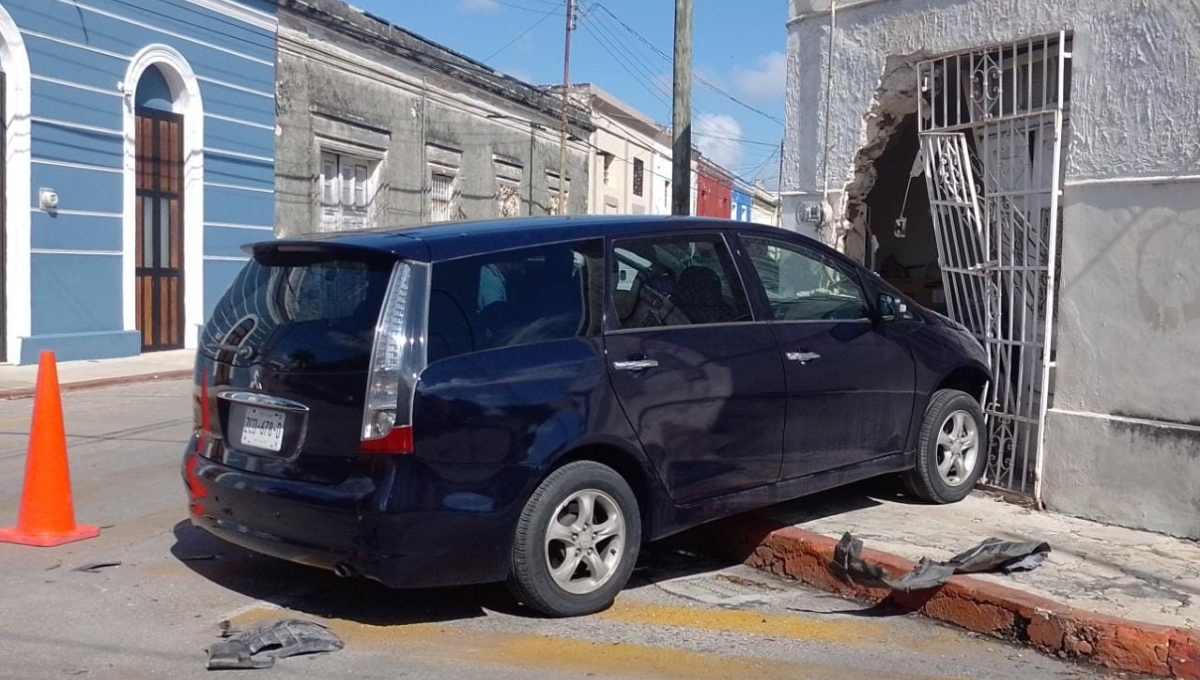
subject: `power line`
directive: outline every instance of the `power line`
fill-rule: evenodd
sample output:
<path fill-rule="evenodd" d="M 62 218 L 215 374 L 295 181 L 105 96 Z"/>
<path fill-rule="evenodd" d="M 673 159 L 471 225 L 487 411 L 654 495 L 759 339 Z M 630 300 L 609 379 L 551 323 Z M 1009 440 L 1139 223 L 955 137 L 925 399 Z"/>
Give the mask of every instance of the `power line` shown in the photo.
<path fill-rule="evenodd" d="M 779 146 L 779 142 L 769 142 L 753 140 L 743 138 L 713 134 L 702 132 L 694 131 L 693 135 L 715 139 L 737 142 L 745 144 L 774 148 Z"/>
<path fill-rule="evenodd" d="M 633 43 L 622 37 L 617 30 L 600 21 L 603 17 L 599 15 L 594 15 L 597 20 L 593 24 L 599 29 L 603 29 L 611 43 L 623 47 L 628 59 L 664 96 L 665 101 L 662 97 L 658 98 L 665 103 L 669 114 L 672 106 L 670 102 L 672 95 L 671 88 L 662 82 L 659 77 L 654 74 L 651 68 L 645 65 L 640 52 L 634 47 Z M 700 114 L 711 116 L 717 116 L 717 112 L 707 107 L 697 104 L 693 104 L 693 109 Z M 607 49 L 612 53 L 613 49 L 610 45 Z"/>
<path fill-rule="evenodd" d="M 528 3 L 532 3 L 547 6 L 555 7 L 560 9 L 564 8 L 565 4 L 562 0 L 520 0 L 521 2 Z M 505 4 L 510 2 L 513 0 L 496 0 L 500 4 Z"/>
<path fill-rule="evenodd" d="M 662 96 L 655 96 L 667 105 L 667 110 L 670 111 L 670 100 L 671 92 L 644 62 L 629 45 L 621 40 L 620 36 L 599 21 L 592 21 L 588 23 L 600 34 L 595 37 L 604 37 L 603 43 L 610 56 L 619 57 L 640 74 L 639 83 L 649 90 L 653 87 L 652 92 L 657 92 Z M 587 18 L 591 19 L 596 15 L 589 13 Z"/>
<path fill-rule="evenodd" d="M 778 147 L 751 173 L 752 176 L 751 183 L 759 178 L 769 162 L 776 157 L 779 150 Z"/>
<path fill-rule="evenodd" d="M 216 17 L 215 21 L 240 30 L 255 37 L 269 39 L 266 43 L 235 35 L 224 30 L 215 30 L 211 27 L 172 15 L 152 10 L 144 7 L 144 3 L 134 4 L 125 0 L 111 0 L 117 4 L 122 5 L 141 14 L 147 14 L 169 20 L 188 27 L 196 29 L 201 33 L 214 34 L 259 48 L 273 50 L 275 46 L 273 36 L 266 35 L 251 26 L 232 20 Z M 207 20 L 209 15 L 184 7 L 174 7 L 174 9 L 184 9 L 202 16 Z M 73 2 L 58 0 L 66 4 L 74 6 Z"/>
<path fill-rule="evenodd" d="M 604 49 L 613 57 L 613 61 L 634 80 L 665 106 L 669 110 L 671 105 L 668 99 L 664 97 L 663 93 L 654 89 L 647 85 L 644 79 L 644 74 L 635 73 L 637 66 L 627 66 L 623 55 L 610 44 L 605 41 L 597 32 L 592 30 L 587 23 L 582 23 L 582 28 Z"/>
<path fill-rule="evenodd" d="M 549 18 L 561 14 L 556 10 L 552 10 L 544 14 L 544 15 L 530 26 L 504 45 L 480 61 L 486 63 L 506 50 L 534 30 Z"/>
<path fill-rule="evenodd" d="M 645 54 L 644 50 L 639 50 L 635 47 L 635 43 L 624 37 L 624 31 L 603 21 L 605 18 L 609 22 L 615 21 L 628 28 L 625 24 L 618 19 L 609 18 L 597 13 L 595 16 L 598 20 L 595 25 L 610 28 L 610 38 L 619 44 L 624 46 L 631 55 L 636 63 L 641 64 L 646 60 L 641 55 Z M 713 109 L 693 101 L 692 110 L 702 116 L 713 117 L 722 115 Z M 651 69 L 647 66 L 642 66 L 643 71 L 651 74 L 649 77 L 653 83 L 659 86 L 669 99 L 673 96 L 670 88 L 662 84 L 657 77 L 653 76 Z M 658 56 L 662 56 L 662 53 L 645 39 L 639 35 L 639 41 L 648 46 Z"/>
<path fill-rule="evenodd" d="M 532 7 L 516 4 L 509 0 L 490 0 L 491 3 L 502 6 L 529 12 L 541 13 L 545 11 L 544 7 Z M 562 11 L 563 3 L 552 3 L 547 1 L 542 3 L 546 5 L 554 5 L 556 8 L 555 12 L 561 16 L 565 13 Z M 532 2 L 538 0 L 523 0 L 527 2 Z"/>
<path fill-rule="evenodd" d="M 784 125 L 784 121 L 780 118 L 748 104 L 698 74 L 693 74 L 694 79 L 707 87 L 740 106 L 780 125 Z M 596 2 L 592 5 L 599 8 L 656 53 L 671 64 L 674 58 L 656 46 L 631 26 L 625 22 L 600 2 Z"/>

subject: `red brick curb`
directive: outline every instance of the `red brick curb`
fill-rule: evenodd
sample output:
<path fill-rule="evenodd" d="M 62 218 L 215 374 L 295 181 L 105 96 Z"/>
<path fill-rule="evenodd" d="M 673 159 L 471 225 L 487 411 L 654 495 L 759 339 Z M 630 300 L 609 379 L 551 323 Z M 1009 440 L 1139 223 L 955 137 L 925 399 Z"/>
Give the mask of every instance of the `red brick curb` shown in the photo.
<path fill-rule="evenodd" d="M 194 375 L 193 369 L 182 369 L 177 370 L 131 375 L 63 383 L 59 386 L 61 393 L 147 382 L 163 381 L 190 378 Z M 31 386 L 27 388 L 19 388 L 7 390 L 0 390 L 0 401 L 30 398 L 35 395 L 35 388 Z"/>
<path fill-rule="evenodd" d="M 1200 680 L 1200 631 L 1141 623 L 1081 610 L 1004 586 L 964 576 L 956 576 L 944 587 L 930 591 L 907 593 L 865 588 L 839 580 L 830 569 L 837 540 L 759 517 L 740 517 L 717 524 L 702 533 L 707 547 L 745 564 L 853 599 L 892 606 L 987 635 L 1027 645 L 1045 653 L 1088 662 L 1118 670 L 1188 680 Z M 866 549 L 861 557 L 882 566 L 897 576 L 912 570 L 914 563 L 894 555 Z"/>

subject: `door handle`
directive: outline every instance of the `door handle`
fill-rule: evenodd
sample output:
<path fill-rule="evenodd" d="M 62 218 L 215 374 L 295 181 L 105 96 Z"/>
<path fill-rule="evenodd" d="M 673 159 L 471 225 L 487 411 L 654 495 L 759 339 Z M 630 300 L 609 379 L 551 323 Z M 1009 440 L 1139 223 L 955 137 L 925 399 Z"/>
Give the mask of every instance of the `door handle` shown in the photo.
<path fill-rule="evenodd" d="M 786 358 L 791 361 L 796 361 L 802 364 L 806 364 L 821 358 L 820 354 L 815 352 L 800 351 L 796 352 L 786 352 Z"/>
<path fill-rule="evenodd" d="M 640 371 L 658 367 L 659 363 L 657 360 L 649 359 L 618 361 L 613 363 L 614 370 L 622 371 Z"/>

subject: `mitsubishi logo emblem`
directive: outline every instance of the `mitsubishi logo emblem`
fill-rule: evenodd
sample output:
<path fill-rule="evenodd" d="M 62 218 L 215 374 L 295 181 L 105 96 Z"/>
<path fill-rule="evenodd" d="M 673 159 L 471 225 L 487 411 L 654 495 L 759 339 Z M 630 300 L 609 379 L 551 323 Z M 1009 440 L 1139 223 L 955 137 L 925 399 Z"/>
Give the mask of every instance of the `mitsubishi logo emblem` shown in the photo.
<path fill-rule="evenodd" d="M 255 390 L 262 390 L 262 385 L 260 381 L 261 373 L 261 366 L 255 365 L 250 370 L 250 375 L 249 388 Z"/>

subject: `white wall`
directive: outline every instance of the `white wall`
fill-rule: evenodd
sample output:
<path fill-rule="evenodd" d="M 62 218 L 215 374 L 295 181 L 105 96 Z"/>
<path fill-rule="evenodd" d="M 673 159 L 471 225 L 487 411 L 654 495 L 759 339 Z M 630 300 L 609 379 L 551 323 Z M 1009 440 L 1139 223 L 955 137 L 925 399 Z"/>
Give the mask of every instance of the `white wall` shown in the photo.
<path fill-rule="evenodd" d="M 594 214 L 648 214 L 652 212 L 655 185 L 653 170 L 655 162 L 655 142 L 646 135 L 623 123 L 617 118 L 596 110 L 593 120 L 597 128 L 592 136 L 593 154 L 591 197 L 589 201 L 589 213 Z M 643 196 L 637 196 L 633 194 L 634 160 L 641 160 L 643 164 Z M 605 182 L 604 161 L 602 151 L 612 155 L 607 182 Z"/>
<path fill-rule="evenodd" d="M 653 169 L 653 189 L 652 193 L 653 201 L 652 213 L 658 215 L 669 215 L 671 211 L 671 194 L 670 183 L 673 171 L 672 162 L 673 154 L 669 147 L 657 142 L 654 144 Z"/>
<path fill-rule="evenodd" d="M 907 87 L 915 109 L 916 77 L 904 66 L 925 57 L 1066 30 L 1073 31 L 1074 71 L 1067 156 L 1055 398 L 1046 426 L 1044 500 L 1053 510 L 1200 539 L 1200 411 L 1195 404 L 1200 371 L 1200 209 L 1200 91 L 1193 73 L 1200 59 L 1200 3 L 1193 0 L 866 0 L 838 10 L 831 51 L 829 0 L 793 0 L 789 34 L 787 125 L 783 168 L 784 226 L 812 233 L 795 219 L 798 205 L 828 196 L 835 220 L 817 234 L 826 242 L 836 242 L 846 186 L 854 180 L 856 156 L 897 113 L 875 99 L 881 87 L 900 94 Z"/>
<path fill-rule="evenodd" d="M 870 116 L 881 81 L 898 62 L 1071 29 L 1075 37 L 1071 154 L 1067 168 L 1067 180 L 1200 173 L 1200 93 L 1192 74 L 1200 54 L 1200 2 L 1188 0 L 866 0 L 838 10 L 832 58 L 834 87 L 830 98 L 828 90 L 830 55 L 828 0 L 792 0 L 788 42 L 787 115 L 783 170 L 785 226 L 796 229 L 795 208 L 802 200 L 820 200 L 827 178 L 836 215 L 844 186 L 853 179 L 854 155 L 865 143 L 868 126 L 880 122 Z M 827 132 L 825 122 L 827 110 L 833 112 Z M 826 131 L 830 143 L 826 173 Z M 903 83 L 915 89 L 915 76 Z"/>

